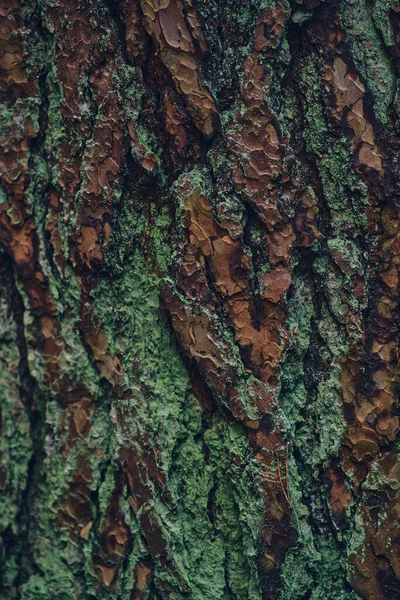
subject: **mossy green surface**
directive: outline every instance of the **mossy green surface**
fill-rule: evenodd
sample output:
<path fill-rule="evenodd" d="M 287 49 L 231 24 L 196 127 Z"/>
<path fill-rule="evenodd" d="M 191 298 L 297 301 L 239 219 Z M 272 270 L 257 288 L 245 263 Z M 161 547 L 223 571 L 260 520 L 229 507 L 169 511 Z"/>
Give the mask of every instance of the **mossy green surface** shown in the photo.
<path fill-rule="evenodd" d="M 168 504 L 153 487 L 151 512 L 160 520 L 168 545 L 170 560 L 190 589 L 189 598 L 260 598 L 255 557 L 255 549 L 262 511 L 261 490 L 257 488 L 258 468 L 252 458 L 246 434 L 242 428 L 217 414 L 209 424 L 202 417 L 203 409 L 192 393 L 187 370 L 180 356 L 171 344 L 170 332 L 159 310 L 159 280 L 150 273 L 140 252 L 136 250 L 119 278 L 101 283 L 96 293 L 95 308 L 112 343 L 111 350 L 123 359 L 124 370 L 127 374 L 126 386 L 134 393 L 132 400 L 114 401 L 111 414 L 115 416 L 121 402 L 125 408 L 124 428 L 116 431 L 116 446 L 136 446 L 135 440 L 146 438 L 155 440 L 157 450 L 157 466 L 164 475 L 170 498 Z M 174 572 L 157 565 L 154 577 L 169 580 L 179 591 L 179 584 L 174 578 Z M 212 497 L 213 507 L 208 506 Z"/>
<path fill-rule="evenodd" d="M 24 402 L 25 398 L 21 387 L 20 370 L 20 353 L 17 327 L 10 308 L 11 300 L 11 281 L 5 265 L 1 265 L 0 270 L 0 415 L 1 430 L 0 447 L 0 479 L 1 483 L 0 504 L 0 533 L 1 537 L 0 558 L 3 574 L 3 585 L 4 593 L 9 595 L 10 600 L 14 597 L 13 588 L 14 579 L 18 576 L 19 560 L 23 537 L 26 533 L 26 523 L 24 516 L 25 493 L 29 484 L 29 467 L 34 451 L 31 435 L 31 426 Z M 0 251 L 0 261 L 4 261 L 4 254 Z"/>
<path fill-rule="evenodd" d="M 182 356 L 160 301 L 160 290 L 166 282 L 176 287 L 174 267 L 182 249 L 182 181 L 212 199 L 214 214 L 228 214 L 237 224 L 251 267 L 252 287 L 258 292 L 271 265 L 266 256 L 265 232 L 231 179 L 232 159 L 222 137 L 245 107 L 240 98 L 243 60 L 254 51 L 253 38 L 260 10 L 279 5 L 277 0 L 196 3 L 210 52 L 200 59 L 199 73 L 215 97 L 221 116 L 222 132 L 204 145 L 197 159 L 185 158 L 170 170 L 157 135 L 168 139 L 162 120 L 161 95 L 146 78 L 147 69 L 128 64 L 124 52 L 124 21 L 114 6 L 110 32 L 104 24 L 112 3 L 83 2 L 99 25 L 102 52 L 106 55 L 113 34 L 116 40 L 113 85 L 126 117 L 134 123 L 140 147 L 127 137 L 124 157 L 107 206 L 112 231 L 100 274 L 94 274 L 86 296 L 108 340 L 107 353 L 120 359 L 122 370 L 118 390 L 100 374 L 80 328 L 82 275 L 68 259 L 63 270 L 56 262 L 48 234 L 48 190 L 64 193 L 59 165 L 61 145 L 67 142 L 82 159 L 82 178 L 67 206 L 62 204 L 57 227 L 64 257 L 68 256 L 75 239 L 85 177 L 85 158 L 94 141 L 93 129 L 105 113 L 94 103 L 88 74 L 78 82 L 83 99 L 75 118 L 89 123 L 87 138 L 64 125 L 61 109 L 65 100 L 57 68 L 57 44 L 47 11 L 58 1 L 21 2 L 27 72 L 38 80 L 37 96 L 20 100 L 3 111 L 0 136 L 4 146 L 10 138 L 23 139 L 25 119 L 31 118 L 39 135 L 27 157 L 31 174 L 23 200 L 35 220 L 40 264 L 55 302 L 62 346 L 60 371 L 76 385 L 81 384 L 92 399 L 89 431 L 70 442 L 65 424 L 65 407 L 44 383 L 44 358 L 37 346 L 35 322 L 26 293 L 7 262 L 0 306 L 0 394 L 2 422 L 0 524 L 3 534 L 1 600 L 131 600 L 139 562 L 153 562 L 144 600 L 261 600 L 263 591 L 257 564 L 264 507 L 261 473 L 245 428 L 232 419 L 222 398 L 210 412 L 194 393 L 187 361 Z M 284 150 L 283 164 L 295 190 L 291 204 L 283 193 L 278 207 L 289 221 L 296 217 L 298 192 L 307 189 L 318 207 L 316 222 L 321 234 L 310 248 L 294 249 L 289 263 L 294 272 L 285 307 L 290 338 L 279 377 L 279 409 L 274 421 L 281 423 L 289 450 L 289 491 L 298 538 L 281 565 L 281 600 L 357 600 L 348 583 L 348 554 L 361 548 L 365 534 L 356 503 L 350 501 L 348 529 L 337 532 L 332 520 L 323 471 L 337 454 L 346 426 L 341 407 L 340 362 L 360 332 L 346 332 L 348 310 L 363 315 L 369 300 L 354 298 L 352 277 L 334 262 L 335 253 L 343 256 L 350 271 L 367 277 L 363 266 L 374 240 L 366 230 L 370 196 L 366 180 L 354 168 L 354 152 L 345 130 L 330 117 L 327 92 L 322 79 L 325 58 L 321 49 L 307 41 L 305 30 L 314 13 L 297 2 L 278 42 L 261 57 L 265 101 Z M 396 86 L 387 51 L 394 42 L 387 14 L 391 2 L 341 2 L 341 21 L 347 36 L 346 60 L 366 86 L 365 106 L 374 126 L 387 127 Z M 155 476 L 146 481 L 151 498 L 144 509 L 156 519 L 166 543 L 166 560 L 153 556 L 139 517 L 132 509 L 131 491 L 122 476 L 119 449 L 131 448 L 143 463 L 151 454 L 162 486 Z M 102 584 L 95 566 L 112 495 L 118 489 L 118 508 L 132 539 L 110 585 Z M 230 349 L 225 361 L 237 369 L 242 404 L 249 419 L 260 418 L 246 387 L 254 376 L 246 372 L 222 302 L 214 313 L 205 308 L 208 319 L 218 324 L 221 339 Z M 92 526 L 83 537 L 64 503 L 76 490 L 76 478 L 83 465 L 88 468 L 86 518 Z M 142 167 L 140 152 L 153 153 L 156 163 L 152 173 Z M 385 483 L 372 468 L 365 488 L 380 489 Z M 11 314 L 12 293 L 21 299 L 20 314 Z M 145 115 L 152 111 L 157 117 L 153 132 Z M 158 66 L 163 87 L 173 83 Z M 14 224 L 19 217 L 16 211 L 8 211 Z M 29 402 L 36 410 L 31 424 Z M 289 1 L 279 4 L 289 12 Z"/>
<path fill-rule="evenodd" d="M 365 84 L 370 91 L 375 115 L 382 125 L 387 125 L 389 118 L 389 108 L 394 98 L 395 79 L 390 62 L 387 56 L 385 47 L 381 40 L 382 30 L 382 5 L 375 3 L 372 12 L 366 0 L 342 0 L 341 5 L 341 19 L 347 35 L 351 57 Z M 388 19 L 386 16 L 386 36 L 388 36 Z M 386 10 L 391 5 L 390 0 L 386 5 Z M 378 24 L 380 30 L 376 29 Z"/>
<path fill-rule="evenodd" d="M 315 600 L 330 599 L 355 600 L 358 596 L 351 592 L 346 582 L 346 560 L 340 543 L 331 527 L 327 491 L 323 484 L 323 469 L 328 466 L 330 458 L 337 455 L 345 428 L 340 406 L 340 388 L 336 360 L 346 351 L 345 339 L 335 325 L 332 315 L 327 307 L 318 308 L 311 273 L 297 272 L 293 284 L 293 292 L 288 302 L 288 316 L 291 330 L 297 331 L 283 367 L 280 403 L 281 417 L 290 443 L 291 453 L 289 464 L 289 491 L 299 536 L 296 548 L 288 553 L 282 569 L 283 587 L 280 600 L 299 600 L 305 597 Z M 319 336 L 324 337 L 320 357 L 312 356 L 312 345 L 318 342 Z"/>

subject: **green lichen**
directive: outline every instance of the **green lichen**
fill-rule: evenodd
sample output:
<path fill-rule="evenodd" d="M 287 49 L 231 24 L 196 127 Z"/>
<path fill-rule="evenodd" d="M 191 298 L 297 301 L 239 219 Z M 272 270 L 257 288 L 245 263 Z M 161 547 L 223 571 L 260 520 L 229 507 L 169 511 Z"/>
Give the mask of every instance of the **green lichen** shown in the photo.
<path fill-rule="evenodd" d="M 374 0 L 372 7 L 371 13 L 375 26 L 379 31 L 383 38 L 385 45 L 389 47 L 394 45 L 394 38 L 389 16 L 390 11 L 392 7 L 395 3 L 395 0 Z"/>
<path fill-rule="evenodd" d="M 58 363 L 73 385 L 83 384 L 93 399 L 88 432 L 71 440 L 66 424 L 68 409 L 44 382 L 45 361 L 37 342 L 34 316 L 21 283 L 5 283 L 21 295 L 24 314 L 9 314 L 10 297 L 0 304 L 0 361 L 6 368 L 0 382 L 3 439 L 0 463 L 4 493 L 0 501 L 0 525 L 12 541 L 5 551 L 1 594 L 8 600 L 131 600 L 136 565 L 142 561 L 152 562 L 152 580 L 146 592 L 148 600 L 183 600 L 261 600 L 262 592 L 257 569 L 257 543 L 265 510 L 260 467 L 255 460 L 245 430 L 235 422 L 219 397 L 211 415 L 194 394 L 187 366 L 177 349 L 168 320 L 160 306 L 159 291 L 165 281 L 176 287 L 175 261 L 180 258 L 182 239 L 183 180 L 210 199 L 216 220 L 227 213 L 243 232 L 243 246 L 252 263 L 254 291 L 270 267 L 265 250 L 265 234 L 230 181 L 231 160 L 222 136 L 205 146 L 198 165 L 187 164 L 167 172 L 157 134 L 163 132 L 161 96 L 146 79 L 147 69 L 127 64 L 116 16 L 110 17 L 108 4 L 82 3 L 82 12 L 88 11 L 100 34 L 100 51 L 106 59 L 115 34 L 113 84 L 126 124 L 132 119 L 143 151 L 155 154 L 157 165 L 151 173 L 140 166 L 142 150 L 132 142 L 132 155 L 125 154 L 108 205 L 112 233 L 102 273 L 87 275 L 94 287 L 86 294 L 108 339 L 107 352 L 121 360 L 122 374 L 116 387 L 100 375 L 80 333 L 81 283 L 68 260 L 65 269 L 58 268 L 46 228 L 49 216 L 48 191 L 65 192 L 60 180 L 60 146 L 66 142 L 82 160 L 81 179 L 67 205 L 62 201 L 58 225 L 63 256 L 68 257 L 82 199 L 87 155 L 94 142 L 94 128 L 106 114 L 96 104 L 87 72 L 77 84 L 83 100 L 76 109 L 76 122 L 87 124 L 87 136 L 77 126 L 66 132 L 61 110 L 64 98 L 57 67 L 58 47 L 46 11 L 58 3 L 21 1 L 26 70 L 39 83 L 35 98 L 18 100 L 3 111 L 2 142 L 24 139 L 24 121 L 30 117 L 38 134 L 27 156 L 31 173 L 24 200 L 35 221 L 40 264 L 55 302 L 63 349 Z M 337 453 L 346 426 L 341 410 L 340 361 L 347 353 L 351 335 L 346 332 L 348 309 L 359 314 L 366 306 L 353 296 L 352 272 L 364 275 L 363 262 L 373 241 L 366 233 L 369 192 L 360 174 L 354 171 L 354 151 L 344 129 L 328 113 L 322 75 L 324 60 L 321 49 L 310 49 L 306 31 L 312 11 L 295 10 L 290 27 L 296 29 L 293 49 L 286 34 L 259 59 L 265 71 L 264 87 L 266 101 L 281 140 L 294 201 L 281 209 L 288 219 L 295 219 L 298 186 L 308 187 L 319 208 L 318 223 L 323 234 L 311 248 L 301 248 L 291 262 L 294 271 L 286 308 L 291 340 L 282 369 L 278 421 L 282 423 L 289 448 L 289 492 L 299 539 L 282 564 L 282 600 L 356 600 L 347 583 L 349 554 L 362 550 L 365 535 L 357 501 L 351 500 L 346 531 L 335 531 L 322 472 Z M 239 103 L 243 60 L 254 51 L 253 40 L 259 11 L 278 4 L 274 0 L 211 2 L 197 4 L 210 52 L 199 58 L 199 72 L 217 100 L 224 129 L 246 108 Z M 387 13 L 391 3 L 342 1 L 342 22 L 346 30 L 351 69 L 359 72 L 379 122 L 386 125 L 393 96 L 393 77 L 384 46 L 394 43 Z M 134 449 L 142 462 L 153 452 L 159 478 L 148 477 L 151 499 L 145 507 L 158 522 L 167 545 L 167 561 L 152 555 L 139 517 L 134 514 L 119 458 L 120 447 Z M 119 509 L 133 538 L 110 586 L 102 585 L 93 563 L 99 555 L 100 537 L 116 487 L 119 495 Z M 249 419 L 260 418 L 247 388 L 254 378 L 246 373 L 223 307 L 214 311 L 204 307 L 204 315 L 219 327 L 221 343 L 229 345 L 225 362 L 236 369 L 241 400 Z M 75 491 L 83 468 L 88 467 L 86 513 L 83 523 L 65 504 Z M 26 389 L 24 362 L 34 383 L 28 400 L 35 409 L 34 431 L 20 393 Z M 390 484 L 374 466 L 363 486 L 377 491 Z M 78 530 L 90 518 L 90 534 L 82 538 Z M 341 254 L 350 271 L 335 262 L 335 252 Z M 152 109 L 158 120 L 152 129 L 148 117 Z M 14 223 L 20 216 L 8 211 Z"/>
<path fill-rule="evenodd" d="M 283 366 L 280 402 L 281 419 L 291 446 L 291 456 L 289 462 L 289 491 L 299 537 L 296 547 L 287 554 L 282 569 L 282 587 L 281 600 L 300 600 L 306 596 L 314 600 L 339 598 L 346 600 L 358 598 L 349 590 L 346 580 L 346 559 L 343 555 L 338 539 L 330 521 L 327 491 L 321 483 L 323 469 L 338 452 L 345 425 L 340 406 L 340 389 L 338 360 L 346 351 L 346 337 L 321 297 L 316 303 L 313 273 L 296 269 L 293 276 L 293 285 L 287 307 L 290 332 L 295 332 L 292 342 Z M 324 273 L 329 274 L 329 260 L 322 262 L 313 266 L 319 277 Z M 320 345 L 315 354 L 313 348 L 316 344 Z"/>
<path fill-rule="evenodd" d="M 165 475 L 172 505 L 168 504 L 150 482 L 153 497 L 151 511 L 162 524 L 171 562 L 192 591 L 188 597 L 194 600 L 202 598 L 260 598 L 254 557 L 255 546 L 261 515 L 261 493 L 256 484 L 258 467 L 253 461 L 245 433 L 241 427 L 227 421 L 217 414 L 210 425 L 205 428 L 201 418 L 202 408 L 192 394 L 186 368 L 176 351 L 171 345 L 169 330 L 159 311 L 158 281 L 149 271 L 140 253 L 136 251 L 118 279 L 111 282 L 101 282 L 96 294 L 95 307 L 103 322 L 103 326 L 111 341 L 111 350 L 122 358 L 132 396 L 130 400 L 117 400 L 113 403 L 112 414 L 116 420 L 119 409 L 124 408 L 124 428 L 116 431 L 116 445 L 136 448 L 136 441 L 144 436 L 156 440 L 158 469 Z M 156 563 L 156 580 L 169 580 L 179 590 L 173 570 Z M 209 509 L 210 500 L 216 505 Z M 235 466 L 239 459 L 241 466 Z"/>
<path fill-rule="evenodd" d="M 24 511 L 24 494 L 27 488 L 29 479 L 29 467 L 33 452 L 30 420 L 26 409 L 23 386 L 20 376 L 21 358 L 16 321 L 10 310 L 10 281 L 5 269 L 6 265 L 0 264 L 0 369 L 1 373 L 0 384 L 0 503 L 0 534 L 8 542 L 0 544 L 0 555 L 2 566 L 0 577 L 0 589 L 12 600 L 14 581 L 18 575 L 18 553 L 21 549 L 21 544 L 25 529 L 21 516 Z M 0 261 L 4 262 L 4 254 L 0 251 Z"/>
<path fill-rule="evenodd" d="M 390 63 L 385 53 L 385 49 L 381 40 L 380 35 L 375 26 L 373 16 L 366 0 L 342 0 L 341 5 L 341 19 L 348 37 L 348 44 L 352 59 L 371 93 L 376 116 L 382 124 L 387 125 L 389 118 L 389 107 L 393 100 L 395 82 Z M 377 6 L 374 17 L 379 20 L 379 10 Z"/>
<path fill-rule="evenodd" d="M 304 135 L 307 151 L 316 160 L 325 198 L 330 211 L 330 226 L 340 236 L 347 230 L 352 232 L 360 227 L 365 227 L 367 222 L 366 211 L 368 204 L 368 191 L 366 186 L 355 172 L 353 168 L 353 152 L 349 141 L 328 121 L 324 106 L 324 101 L 321 94 L 321 77 L 317 58 L 315 62 L 309 60 L 304 64 L 300 74 L 299 85 L 306 98 L 304 109 L 305 126 Z"/>

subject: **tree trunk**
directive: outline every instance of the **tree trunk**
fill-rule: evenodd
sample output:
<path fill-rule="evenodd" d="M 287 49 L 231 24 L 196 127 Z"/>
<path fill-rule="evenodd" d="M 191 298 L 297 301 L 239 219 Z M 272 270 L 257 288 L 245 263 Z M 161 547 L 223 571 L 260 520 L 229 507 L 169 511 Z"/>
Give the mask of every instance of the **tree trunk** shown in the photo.
<path fill-rule="evenodd" d="M 1 457 L 0 462 L 1 598 L 5 600 L 400 600 L 400 463 L 398 454 L 400 369 L 398 361 L 400 232 L 400 123 L 398 75 L 400 64 L 400 3 L 392 0 L 52 0 L 0 0 L 1 133 L 0 172 L 0 341 Z"/>

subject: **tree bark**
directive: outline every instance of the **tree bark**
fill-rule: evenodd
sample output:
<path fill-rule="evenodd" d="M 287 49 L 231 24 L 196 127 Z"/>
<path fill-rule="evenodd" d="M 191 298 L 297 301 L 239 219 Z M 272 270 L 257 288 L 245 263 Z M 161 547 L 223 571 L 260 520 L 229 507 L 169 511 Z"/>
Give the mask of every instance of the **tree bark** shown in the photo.
<path fill-rule="evenodd" d="M 400 65 L 400 2 L 388 0 L 0 0 L 0 92 L 2 100 L 0 166 L 0 344 L 1 456 L 0 460 L 1 598 L 8 600 L 400 600 L 400 514 L 399 407 L 400 122 L 398 72 Z"/>

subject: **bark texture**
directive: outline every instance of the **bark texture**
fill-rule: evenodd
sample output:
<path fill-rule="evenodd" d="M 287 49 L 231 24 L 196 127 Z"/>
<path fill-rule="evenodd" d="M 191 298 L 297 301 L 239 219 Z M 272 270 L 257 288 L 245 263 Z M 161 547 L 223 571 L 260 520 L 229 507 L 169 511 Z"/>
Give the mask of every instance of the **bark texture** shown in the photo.
<path fill-rule="evenodd" d="M 400 118 L 399 100 L 400 2 L 389 0 L 0 0 L 0 242 L 0 346 L 1 456 L 0 461 L 1 599 L 11 600 L 400 600 L 400 503 L 399 410 Z"/>

